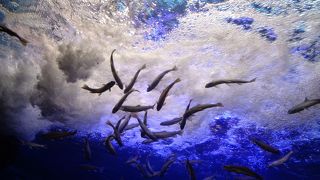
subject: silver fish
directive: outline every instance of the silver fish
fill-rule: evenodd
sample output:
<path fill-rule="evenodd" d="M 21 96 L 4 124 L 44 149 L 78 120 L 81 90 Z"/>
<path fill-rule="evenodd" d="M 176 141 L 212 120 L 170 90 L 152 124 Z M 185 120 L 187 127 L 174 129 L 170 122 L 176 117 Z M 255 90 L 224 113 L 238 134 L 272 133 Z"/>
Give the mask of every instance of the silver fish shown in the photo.
<path fill-rule="evenodd" d="M 111 142 L 114 138 L 115 139 L 114 135 L 110 135 L 106 138 L 105 142 L 105 146 L 109 152 L 110 154 L 115 155 L 116 155 L 116 152 Z"/>
<path fill-rule="evenodd" d="M 183 117 L 180 117 L 176 118 L 166 121 L 160 123 L 160 125 L 165 126 L 170 126 L 178 123 L 182 121 Z M 184 113 L 189 110 L 192 100 L 193 99 L 191 99 L 188 104 L 186 108 Z"/>
<path fill-rule="evenodd" d="M 293 153 L 293 151 L 291 151 L 283 157 L 275 161 L 271 162 L 268 166 L 268 167 L 277 166 L 278 166 L 285 163 L 287 160 L 288 162 L 288 160 Z"/>
<path fill-rule="evenodd" d="M 153 109 L 155 105 L 156 104 L 149 106 L 143 106 L 139 105 L 135 106 L 122 106 L 121 105 L 120 110 L 127 112 L 135 113 L 137 112 L 146 111 L 150 109 Z"/>
<path fill-rule="evenodd" d="M 0 32 L 2 32 L 6 33 L 11 36 L 18 38 L 22 45 L 26 46 L 28 44 L 26 43 L 30 43 L 25 39 L 23 38 L 15 32 L 4 25 L 0 25 Z"/>
<path fill-rule="evenodd" d="M 193 168 L 191 163 L 190 163 L 189 159 L 187 159 L 186 164 L 186 168 L 188 171 L 189 176 L 191 180 L 196 180 L 196 177 L 195 172 Z"/>
<path fill-rule="evenodd" d="M 165 100 L 171 88 L 177 83 L 181 81 L 178 77 L 174 82 L 171 83 L 168 87 L 163 90 L 158 100 L 157 105 L 157 110 L 160 111 L 165 102 Z"/>
<path fill-rule="evenodd" d="M 167 70 L 158 75 L 154 81 L 148 86 L 147 91 L 148 92 L 149 92 L 155 88 L 166 74 L 172 71 L 176 71 L 177 69 L 177 68 L 175 65 L 174 68 Z"/>
<path fill-rule="evenodd" d="M 130 91 L 133 87 L 138 77 L 140 72 L 144 69 L 146 68 L 146 64 L 144 64 L 135 74 L 128 86 L 127 85 L 124 91 L 124 93 L 126 93 Z"/>
<path fill-rule="evenodd" d="M 117 49 L 114 49 L 111 54 L 110 61 L 111 68 L 112 74 L 116 82 L 120 89 L 123 89 L 123 84 L 117 73 L 116 68 L 115 70 L 114 64 L 113 55 L 116 50 Z"/>
<path fill-rule="evenodd" d="M 123 146 L 123 142 L 122 141 L 121 136 L 117 128 L 109 121 L 107 121 L 106 124 L 110 126 L 110 128 L 111 126 L 113 130 L 113 134 L 115 139 L 119 145 L 119 146 Z"/>
<path fill-rule="evenodd" d="M 104 85 L 100 88 L 91 88 L 87 85 L 86 84 L 81 88 L 87 90 L 91 93 L 95 93 L 99 95 L 99 96 L 103 93 L 108 90 L 111 91 L 111 89 L 115 84 L 115 82 L 113 81 L 110 82 Z"/>
<path fill-rule="evenodd" d="M 295 106 L 288 111 L 288 114 L 292 114 L 297 113 L 309 108 L 310 107 L 316 105 L 320 103 L 320 99 L 316 99 L 310 100 L 307 98 L 305 98 L 304 102 L 301 103 Z"/>
<path fill-rule="evenodd" d="M 116 113 L 120 108 L 125 101 L 126 99 L 131 93 L 136 91 L 139 92 L 138 90 L 132 89 L 124 95 L 122 97 L 114 107 L 112 110 L 112 113 Z"/>
<path fill-rule="evenodd" d="M 146 135 L 147 136 L 151 139 L 155 141 L 156 139 L 157 141 L 157 139 L 153 133 L 148 129 L 138 116 L 134 114 L 133 117 L 137 119 L 142 130 Z"/>
<path fill-rule="evenodd" d="M 236 79 L 227 79 L 217 80 L 210 82 L 205 85 L 205 88 L 209 88 L 214 87 L 221 84 L 240 84 L 251 83 L 256 81 L 256 78 L 253 79 L 248 81 L 244 80 Z"/>
<path fill-rule="evenodd" d="M 189 117 L 198 112 L 209 108 L 218 107 L 223 107 L 223 104 L 221 103 L 217 103 L 215 104 L 208 104 L 198 105 L 191 108 L 184 113 L 183 118 L 180 124 L 180 125 L 181 130 L 183 130 L 186 124 L 186 121 Z"/>

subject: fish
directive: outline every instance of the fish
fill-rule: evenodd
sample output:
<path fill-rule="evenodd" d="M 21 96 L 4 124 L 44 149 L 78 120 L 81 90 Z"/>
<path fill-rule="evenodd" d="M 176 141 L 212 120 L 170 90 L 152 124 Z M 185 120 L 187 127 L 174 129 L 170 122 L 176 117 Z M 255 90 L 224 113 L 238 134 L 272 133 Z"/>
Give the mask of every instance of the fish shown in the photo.
<path fill-rule="evenodd" d="M 124 93 L 126 93 L 130 91 L 133 87 L 138 77 L 140 72 L 144 69 L 146 68 L 146 64 L 145 64 L 137 71 L 129 84 L 130 85 L 127 85 L 124 91 Z"/>
<path fill-rule="evenodd" d="M 139 127 L 139 123 L 134 123 L 127 125 L 124 130 L 125 131 L 130 130 L 134 128 Z"/>
<path fill-rule="evenodd" d="M 256 78 L 253 79 L 248 81 L 244 80 L 236 79 L 225 79 L 217 80 L 210 82 L 205 85 L 205 88 L 209 88 L 214 87 L 221 84 L 240 84 L 251 83 L 256 81 Z"/>
<path fill-rule="evenodd" d="M 103 93 L 108 90 L 111 91 L 111 88 L 115 85 L 115 81 L 110 81 L 109 83 L 105 84 L 100 88 L 94 89 L 96 88 L 90 88 L 89 86 L 85 84 L 82 88 L 83 89 L 87 90 L 91 93 L 95 93 L 99 95 L 99 96 Z"/>
<path fill-rule="evenodd" d="M 125 101 L 128 96 L 133 92 L 137 91 L 140 92 L 138 90 L 132 89 L 131 90 L 122 96 L 122 97 L 114 107 L 112 110 L 112 113 L 116 113 L 121 107 L 122 105 Z"/>
<path fill-rule="evenodd" d="M 226 170 L 230 172 L 232 172 L 245 175 L 248 176 L 253 177 L 257 179 L 262 180 L 263 178 L 261 176 L 250 169 L 246 167 L 242 166 L 229 165 L 225 165 L 224 168 Z"/>
<path fill-rule="evenodd" d="M 152 175 L 147 171 L 146 170 L 140 163 L 137 163 L 135 164 L 137 169 L 138 169 L 143 176 L 143 177 L 148 178 L 150 178 L 154 176 Z"/>
<path fill-rule="evenodd" d="M 130 158 L 126 161 L 126 164 L 134 164 L 138 163 L 139 155 L 135 155 L 137 156 L 134 156 Z"/>
<path fill-rule="evenodd" d="M 148 85 L 147 92 L 149 92 L 153 90 L 159 83 L 166 74 L 172 71 L 176 71 L 177 69 L 177 68 L 175 65 L 173 68 L 165 71 L 158 75 L 150 85 Z"/>
<path fill-rule="evenodd" d="M 118 129 L 119 133 L 123 133 L 125 130 L 125 129 L 128 125 L 129 121 L 131 118 L 131 114 L 129 114 L 129 115 L 125 117 L 124 121 L 121 123 L 117 129 Z"/>
<path fill-rule="evenodd" d="M 197 105 L 187 110 L 184 114 L 181 123 L 180 121 L 180 126 L 181 130 L 183 130 L 186 124 L 186 120 L 191 116 L 196 113 L 209 108 L 218 107 L 223 107 L 223 104 L 221 103 L 217 103 L 215 104 L 209 104 Z"/>
<path fill-rule="evenodd" d="M 251 141 L 255 144 L 257 145 L 264 150 L 270 152 L 274 154 L 280 154 L 280 150 L 271 146 L 272 145 L 269 145 L 266 143 L 262 141 L 257 139 L 258 138 L 252 138 Z"/>
<path fill-rule="evenodd" d="M 113 134 L 115 139 L 119 145 L 119 146 L 123 146 L 123 144 L 120 133 L 119 132 L 117 128 L 116 130 L 116 127 L 109 121 L 107 121 L 106 124 L 110 126 L 110 128 L 111 126 L 113 130 Z"/>
<path fill-rule="evenodd" d="M 288 114 L 294 114 L 302 111 L 320 103 L 320 99 L 314 99 L 310 100 L 307 98 L 305 98 L 304 102 L 301 103 L 295 106 L 288 110 Z"/>
<path fill-rule="evenodd" d="M 21 141 L 21 144 L 25 146 L 27 146 L 31 149 L 47 149 L 47 146 L 45 145 L 35 143 L 26 141 Z"/>
<path fill-rule="evenodd" d="M 150 109 L 153 109 L 155 105 L 154 103 L 154 105 L 146 106 L 136 105 L 138 106 L 122 106 L 121 105 L 120 110 L 127 112 L 131 112 L 133 113 L 137 112 L 146 111 Z"/>
<path fill-rule="evenodd" d="M 104 169 L 104 167 L 99 167 L 87 164 L 83 164 L 78 166 L 83 170 L 89 171 L 102 173 Z"/>
<path fill-rule="evenodd" d="M 29 42 L 25 39 L 19 35 L 15 32 L 4 25 L 0 25 L 0 32 L 3 32 L 11 36 L 18 38 L 20 42 L 23 46 L 26 46 Z"/>
<path fill-rule="evenodd" d="M 293 151 L 291 151 L 283 157 L 277 160 L 270 163 L 269 163 L 268 167 L 277 166 L 278 166 L 285 163 L 287 160 L 288 162 L 288 160 L 293 153 Z"/>
<path fill-rule="evenodd" d="M 175 156 L 172 156 L 168 158 L 166 162 L 165 162 L 161 168 L 162 169 L 158 172 L 156 173 L 155 174 L 161 177 L 163 177 L 173 163 L 175 162 L 176 158 Z"/>
<path fill-rule="evenodd" d="M 196 177 L 195 172 L 193 168 L 191 162 L 190 164 L 189 159 L 187 159 L 186 164 L 186 168 L 190 177 L 191 180 L 196 180 Z"/>
<path fill-rule="evenodd" d="M 122 90 L 123 88 L 123 84 L 121 80 L 118 75 L 114 65 L 113 55 L 116 50 L 117 49 L 114 49 L 111 54 L 110 58 L 110 62 L 112 74 L 115 80 L 115 81 L 120 89 Z"/>
<path fill-rule="evenodd" d="M 46 133 L 41 136 L 42 138 L 51 140 L 62 139 L 68 137 L 73 136 L 77 133 L 76 129 L 75 131 L 60 131 L 50 132 Z"/>
<path fill-rule="evenodd" d="M 85 138 L 84 141 L 84 159 L 89 161 L 89 159 L 90 161 L 92 157 L 91 150 L 88 138 Z"/>
<path fill-rule="evenodd" d="M 182 121 L 183 117 L 180 117 L 176 118 L 166 121 L 160 123 L 161 126 L 170 126 L 176 124 L 177 124 Z M 185 112 L 189 110 L 192 100 L 193 99 L 191 99 L 188 104 L 185 110 Z"/>
<path fill-rule="evenodd" d="M 181 130 L 177 130 L 179 131 L 172 131 L 170 132 L 166 131 L 156 132 L 152 132 L 154 136 L 158 139 L 164 139 L 176 136 L 176 135 L 180 135 L 184 132 Z"/>
<path fill-rule="evenodd" d="M 105 142 L 105 146 L 109 152 L 110 154 L 115 155 L 117 154 L 111 142 L 114 138 L 115 139 L 114 135 L 110 135 L 106 138 Z"/>
<path fill-rule="evenodd" d="M 148 111 L 145 111 L 143 122 L 145 125 L 146 126 L 148 126 L 147 119 L 148 115 Z"/>
<path fill-rule="evenodd" d="M 148 158 L 146 160 L 146 169 L 153 177 L 154 175 L 155 177 L 156 173 L 153 169 Z"/>
<path fill-rule="evenodd" d="M 177 124 L 182 121 L 182 117 L 177 117 L 179 118 L 176 118 L 162 122 L 159 124 L 162 126 L 170 126 L 176 124 Z"/>
<path fill-rule="evenodd" d="M 135 113 L 133 116 L 133 117 L 137 119 L 140 126 L 144 134 L 145 132 L 146 136 L 155 141 L 157 140 L 156 136 L 149 130 L 141 120 Z"/>
<path fill-rule="evenodd" d="M 165 102 L 165 100 L 171 88 L 177 83 L 181 81 L 180 78 L 178 78 L 173 82 L 168 86 L 168 87 L 163 90 L 158 100 L 157 105 L 157 110 L 160 111 Z"/>
<path fill-rule="evenodd" d="M 124 117 L 121 117 L 118 121 L 116 125 L 116 129 L 117 129 L 120 134 L 121 132 L 119 130 L 120 126 L 122 122 L 122 120 L 124 120 L 126 116 L 122 116 Z"/>

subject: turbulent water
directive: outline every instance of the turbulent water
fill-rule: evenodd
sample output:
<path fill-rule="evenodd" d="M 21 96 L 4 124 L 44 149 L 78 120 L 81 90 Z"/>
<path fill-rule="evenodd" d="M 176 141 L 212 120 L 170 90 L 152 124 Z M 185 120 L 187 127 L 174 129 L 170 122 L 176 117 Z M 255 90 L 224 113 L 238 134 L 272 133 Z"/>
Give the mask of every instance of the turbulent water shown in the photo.
<path fill-rule="evenodd" d="M 182 136 L 142 146 L 139 128 L 124 134 L 125 151 L 141 150 L 151 152 L 158 156 L 165 157 L 174 152 L 182 158 L 203 159 L 217 157 L 216 161 L 241 163 L 263 172 L 268 162 L 274 159 L 264 153 L 249 141 L 249 137 L 256 136 L 266 140 L 285 152 L 292 149 L 298 153 L 307 146 L 310 151 L 293 157 L 291 163 L 292 168 L 280 169 L 294 174 L 292 177 L 309 178 L 320 178 L 316 171 L 305 172 L 313 165 L 319 166 L 320 160 L 319 150 L 320 126 L 319 106 L 313 107 L 300 113 L 291 115 L 287 113 L 290 108 L 304 101 L 306 97 L 310 99 L 320 98 L 320 0 L 296 0 L 269 1 L 259 0 L 210 0 L 152 0 L 148 1 L 128 0 L 18 0 L 14 1 L 0 0 L 0 21 L 30 41 L 25 48 L 16 39 L 0 33 L 0 82 L 1 122 L 5 130 L 23 139 L 33 140 L 38 132 L 45 132 L 53 128 L 77 129 L 79 137 L 88 134 L 96 141 L 110 133 L 111 129 L 104 124 L 108 120 L 115 122 L 125 114 L 121 112 L 112 115 L 111 110 L 124 93 L 116 87 L 100 96 L 91 94 L 80 88 L 85 84 L 96 87 L 113 80 L 109 61 L 112 50 L 116 49 L 114 56 L 116 69 L 125 84 L 129 84 L 134 74 L 145 63 L 147 67 L 141 73 L 134 87 L 140 91 L 133 93 L 124 104 L 131 105 L 153 105 L 164 88 L 179 77 L 182 81 L 173 87 L 161 111 L 149 111 L 149 127 L 153 130 L 178 130 L 179 126 L 164 127 L 159 125 L 162 121 L 181 116 L 189 100 L 193 98 L 193 105 L 222 102 L 224 107 L 204 111 L 190 118 Z M 214 79 L 249 79 L 257 78 L 255 83 L 240 85 L 221 85 L 216 88 L 204 88 L 206 83 Z M 177 65 L 178 70 L 167 75 L 154 91 L 146 92 L 147 87 L 158 74 Z M 209 168 L 214 171 L 215 163 L 204 164 L 206 172 L 202 171 L 201 176 L 210 175 Z M 294 173 L 297 168 L 302 168 L 301 173 Z M 218 170 L 214 173 L 221 174 L 223 170 Z"/>

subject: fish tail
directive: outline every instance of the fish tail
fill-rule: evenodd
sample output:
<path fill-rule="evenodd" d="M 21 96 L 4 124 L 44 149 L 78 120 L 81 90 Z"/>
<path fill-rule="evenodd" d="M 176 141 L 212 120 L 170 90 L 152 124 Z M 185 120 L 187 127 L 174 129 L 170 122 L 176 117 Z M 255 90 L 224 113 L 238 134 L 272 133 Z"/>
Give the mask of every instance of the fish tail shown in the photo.
<path fill-rule="evenodd" d="M 176 65 L 172 68 L 172 71 L 177 71 L 178 69 Z"/>
<path fill-rule="evenodd" d="M 141 70 L 146 68 L 146 64 L 145 64 L 140 68 Z"/>
<path fill-rule="evenodd" d="M 115 49 L 114 48 L 111 54 L 113 55 L 113 53 L 117 50 Z"/>
<path fill-rule="evenodd" d="M 175 83 L 177 83 L 181 81 L 180 77 L 179 79 L 178 77 L 175 81 Z"/>
<path fill-rule="evenodd" d="M 217 106 L 219 107 L 223 107 L 225 106 L 221 103 L 217 103 Z"/>
<path fill-rule="evenodd" d="M 249 81 L 250 82 L 255 82 L 257 78 L 255 78 Z"/>
<path fill-rule="evenodd" d="M 29 43 L 26 39 L 22 38 L 19 38 L 20 42 L 25 46 Z"/>
<path fill-rule="evenodd" d="M 85 85 L 82 86 L 82 89 L 89 90 L 90 90 L 89 86 L 85 84 Z"/>

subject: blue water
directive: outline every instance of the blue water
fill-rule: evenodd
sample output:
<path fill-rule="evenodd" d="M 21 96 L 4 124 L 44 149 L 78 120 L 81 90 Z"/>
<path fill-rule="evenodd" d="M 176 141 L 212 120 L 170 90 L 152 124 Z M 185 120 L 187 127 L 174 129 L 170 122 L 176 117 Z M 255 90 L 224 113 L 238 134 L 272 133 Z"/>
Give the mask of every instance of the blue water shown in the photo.
<path fill-rule="evenodd" d="M 209 138 L 204 141 L 188 148 L 169 150 L 177 156 L 177 160 L 168 171 L 165 177 L 156 179 L 189 179 L 184 163 L 186 159 L 201 161 L 193 165 L 197 178 L 202 179 L 209 176 L 213 176 L 217 179 L 234 179 L 241 176 L 224 171 L 222 166 L 230 164 L 247 166 L 267 179 L 320 179 L 320 139 L 304 139 L 302 132 L 311 130 L 306 127 L 301 127 L 300 131 L 285 128 L 274 132 L 251 123 L 246 126 L 240 126 L 241 117 L 218 117 L 209 121 L 211 122 L 208 127 L 211 133 Z M 160 169 L 166 158 L 169 154 L 156 153 L 150 146 L 141 144 L 134 147 L 127 146 L 121 147 L 113 143 L 119 155 L 115 156 L 110 155 L 103 145 L 103 134 L 92 132 L 89 136 L 93 159 L 89 162 L 83 159 L 83 134 L 61 140 L 51 141 L 44 140 L 40 137 L 41 131 L 36 137 L 34 142 L 47 145 L 47 149 L 30 149 L 25 146 L 15 146 L 16 150 L 14 161 L 0 171 L 0 179 L 89 179 L 129 179 L 144 179 L 135 167 L 125 164 L 126 159 L 139 154 L 142 164 L 148 156 L 154 169 Z M 191 2 L 183 0 L 153 0 L 145 3 L 143 8 L 134 20 L 136 29 L 148 28 L 144 33 L 144 39 L 155 43 L 165 41 L 168 35 L 180 25 L 180 18 L 184 17 L 190 12 L 199 13 L 207 11 L 207 4 L 213 5 L 226 2 L 222 0 L 196 0 Z M 290 37 L 286 41 L 295 43 L 290 52 L 294 55 L 300 56 L 302 61 L 317 64 L 320 60 L 320 34 L 311 41 L 303 41 L 306 30 L 303 25 L 294 29 L 289 29 Z M 267 24 L 263 25 L 256 25 L 255 17 L 240 17 L 224 17 L 225 22 L 241 29 L 238 33 L 254 32 L 269 44 L 276 43 L 280 36 L 275 28 Z M 284 16 L 288 14 L 287 7 L 269 6 L 259 2 L 253 2 L 249 8 L 268 16 Z M 35 1 L 14 1 L 0 0 L 0 4 L 9 11 L 16 13 L 27 12 L 28 7 L 38 2 Z M 253 136 L 275 145 L 283 152 L 279 155 L 268 154 L 249 141 Z M 303 13 L 320 7 L 313 4 L 305 4 L 301 1 L 293 0 L 291 4 L 298 13 Z M 285 155 L 291 150 L 295 151 L 292 157 L 286 164 L 273 168 L 267 168 L 268 163 Z M 0 37 L 0 45 L 18 49 L 22 47 L 16 40 L 1 32 Z M 90 172 L 79 169 L 79 164 L 90 164 L 104 168 L 103 172 Z M 125 4 L 119 0 L 117 7 L 119 11 L 125 11 Z M 226 12 L 230 7 L 224 5 L 213 7 Z M 0 11 L 0 22 L 5 22 L 6 12 Z M 165 150 L 166 146 L 173 142 L 169 139 L 161 142 Z M 220 150 L 224 153 L 212 153 Z M 126 143 L 126 137 L 122 137 Z M 229 140 L 237 143 L 230 143 Z M 58 113 L 50 111 L 49 113 Z"/>

